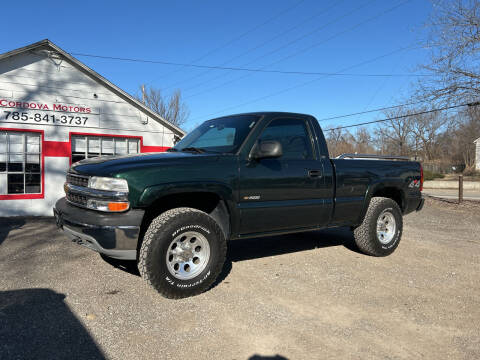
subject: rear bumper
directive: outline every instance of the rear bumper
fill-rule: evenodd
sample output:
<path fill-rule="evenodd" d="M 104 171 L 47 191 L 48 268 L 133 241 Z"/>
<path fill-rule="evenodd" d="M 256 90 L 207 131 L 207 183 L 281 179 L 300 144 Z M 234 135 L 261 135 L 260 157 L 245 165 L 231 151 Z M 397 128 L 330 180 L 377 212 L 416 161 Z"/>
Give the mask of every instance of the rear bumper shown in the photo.
<path fill-rule="evenodd" d="M 425 200 L 422 196 L 421 200 L 416 209 L 416 211 L 420 211 L 422 210 L 424 205 Z"/>
<path fill-rule="evenodd" d="M 406 200 L 404 214 L 407 214 L 415 211 L 419 211 L 423 209 L 425 198 L 424 200 L 423 196 L 419 193 L 413 196 L 407 197 Z"/>
<path fill-rule="evenodd" d="M 140 227 L 145 211 L 136 209 L 128 211 L 124 213 L 112 214 L 100 213 L 95 211 L 79 208 L 68 203 L 64 197 L 57 201 L 53 210 L 56 220 L 57 226 L 62 229 L 68 238 L 77 243 L 98 252 L 117 259 L 135 260 L 137 255 L 137 247 Z"/>

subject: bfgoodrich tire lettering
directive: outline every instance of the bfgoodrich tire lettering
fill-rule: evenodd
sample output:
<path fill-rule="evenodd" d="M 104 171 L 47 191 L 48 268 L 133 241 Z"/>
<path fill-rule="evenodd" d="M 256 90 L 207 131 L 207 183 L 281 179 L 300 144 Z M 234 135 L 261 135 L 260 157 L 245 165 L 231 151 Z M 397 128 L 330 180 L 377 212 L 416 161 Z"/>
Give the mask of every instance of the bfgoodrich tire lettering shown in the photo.
<path fill-rule="evenodd" d="M 210 287 L 221 271 L 225 260 L 226 252 L 226 239 L 219 225 L 207 214 L 199 210 L 191 208 L 174 208 L 163 213 L 152 221 L 145 234 L 139 255 L 139 270 L 143 278 L 164 297 L 176 299 L 197 295 Z M 200 272 L 195 277 L 187 279 L 176 277 L 172 270 L 172 266 L 167 265 L 169 250 L 171 253 L 172 241 L 181 237 L 183 233 L 188 234 L 197 233 L 208 241 L 209 251 L 208 260 Z"/>
<path fill-rule="evenodd" d="M 393 200 L 389 198 L 379 197 L 374 197 L 371 200 L 364 219 L 361 225 L 354 230 L 354 236 L 356 244 L 360 250 L 366 254 L 374 256 L 386 256 L 392 253 L 397 248 L 401 238 L 403 227 L 403 220 L 401 211 L 397 203 Z M 382 227 L 385 227 L 385 217 L 388 225 L 388 220 L 394 221 L 394 226 L 389 226 L 390 229 L 394 229 L 392 236 L 381 237 Z M 383 216 L 387 213 L 387 217 Z"/>

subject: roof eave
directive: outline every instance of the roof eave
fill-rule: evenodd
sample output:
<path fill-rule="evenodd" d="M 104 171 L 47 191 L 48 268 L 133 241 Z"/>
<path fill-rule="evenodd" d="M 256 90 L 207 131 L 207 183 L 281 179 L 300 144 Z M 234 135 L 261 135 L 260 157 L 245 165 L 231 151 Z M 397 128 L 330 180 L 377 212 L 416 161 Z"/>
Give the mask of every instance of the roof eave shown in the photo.
<path fill-rule="evenodd" d="M 75 66 L 85 73 L 101 83 L 115 93 L 131 103 L 140 110 L 177 134 L 183 136 L 186 132 L 174 125 L 151 110 L 133 97 L 105 78 L 59 47 L 47 39 L 45 39 L 38 42 L 1 54 L 0 55 L 0 60 L 33 50 L 42 46 L 48 46 L 63 56 Z"/>

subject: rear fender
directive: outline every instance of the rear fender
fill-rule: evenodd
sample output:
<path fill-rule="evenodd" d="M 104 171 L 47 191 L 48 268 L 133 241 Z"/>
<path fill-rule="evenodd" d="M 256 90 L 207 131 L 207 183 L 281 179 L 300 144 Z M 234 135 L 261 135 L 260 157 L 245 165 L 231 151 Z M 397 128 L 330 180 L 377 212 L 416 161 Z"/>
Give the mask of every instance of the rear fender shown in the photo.
<path fill-rule="evenodd" d="M 368 209 L 371 200 L 375 195 L 381 193 L 387 189 L 394 189 L 399 192 L 400 196 L 400 202 L 399 206 L 403 212 L 405 204 L 405 194 L 402 188 L 402 183 L 395 181 L 389 182 L 382 182 L 370 184 L 366 191 L 364 199 L 364 203 L 359 217 L 356 226 L 362 223 Z"/>

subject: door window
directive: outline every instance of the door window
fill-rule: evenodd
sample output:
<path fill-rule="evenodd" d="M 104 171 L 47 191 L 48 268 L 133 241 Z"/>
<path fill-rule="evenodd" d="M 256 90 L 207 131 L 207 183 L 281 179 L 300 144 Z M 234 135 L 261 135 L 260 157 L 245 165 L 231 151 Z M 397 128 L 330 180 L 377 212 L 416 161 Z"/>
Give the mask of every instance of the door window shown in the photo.
<path fill-rule="evenodd" d="M 275 140 L 281 143 L 283 152 L 282 159 L 313 159 L 313 151 L 308 129 L 304 120 L 298 119 L 278 119 L 271 122 L 263 131 L 258 140 L 260 142 L 270 140 Z"/>

